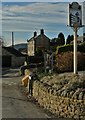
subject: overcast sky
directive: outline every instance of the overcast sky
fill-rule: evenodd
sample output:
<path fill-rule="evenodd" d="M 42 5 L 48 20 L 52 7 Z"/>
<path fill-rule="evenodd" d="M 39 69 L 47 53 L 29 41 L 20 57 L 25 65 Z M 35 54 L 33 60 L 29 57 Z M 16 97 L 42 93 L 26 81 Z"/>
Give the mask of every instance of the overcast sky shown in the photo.
<path fill-rule="evenodd" d="M 13 0 L 9 0 L 11 2 L 8 2 L 8 0 L 3 0 L 3 1 L 7 1 L 2 3 L 2 32 L 5 40 L 10 46 L 11 42 L 11 34 L 12 30 L 14 32 L 15 42 L 16 43 L 20 43 L 24 42 L 26 43 L 28 38 L 29 39 L 30 39 L 35 31 L 39 34 L 41 29 L 43 28 L 45 30 L 45 34 L 50 38 L 52 38 L 57 37 L 57 36 L 60 32 L 64 33 L 65 37 L 66 38 L 70 33 L 70 35 L 73 34 L 73 30 L 69 27 L 67 27 L 68 21 L 68 4 L 70 4 L 66 1 L 70 1 L 69 0 L 65 0 L 66 2 L 56 2 L 62 0 L 53 0 L 50 2 L 51 0 L 43 0 L 43 2 L 42 2 L 39 0 L 36 1 L 38 2 L 32 2 L 35 1 L 37 0 L 28 0 L 28 1 L 32 1 L 30 2 L 13 2 Z M 82 29 L 80 29 L 78 33 L 80 35 L 82 35 Z M 26 1 L 27 1 L 27 0 L 23 0 Z M 18 1 L 20 0 L 16 0 Z M 83 0 L 79 0 L 81 1 Z"/>

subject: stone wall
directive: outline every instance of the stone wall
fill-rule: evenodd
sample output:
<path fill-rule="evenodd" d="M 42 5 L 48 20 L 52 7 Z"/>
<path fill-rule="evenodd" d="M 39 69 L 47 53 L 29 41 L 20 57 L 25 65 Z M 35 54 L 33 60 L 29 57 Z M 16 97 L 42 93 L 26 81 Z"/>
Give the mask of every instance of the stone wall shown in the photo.
<path fill-rule="evenodd" d="M 80 118 L 81 120 L 85 120 L 85 94 L 83 94 L 84 92 L 76 92 L 70 91 L 69 93 L 64 90 L 66 89 L 62 90 L 60 89 L 56 90 L 54 86 L 54 88 L 50 85 L 47 84 L 42 81 L 34 81 L 33 86 L 33 97 L 37 100 L 39 104 L 50 111 L 55 114 L 59 117 L 66 118 L 78 118 L 78 119 Z M 78 95 L 76 94 L 79 93 Z M 78 89 L 76 90 L 78 91 Z"/>

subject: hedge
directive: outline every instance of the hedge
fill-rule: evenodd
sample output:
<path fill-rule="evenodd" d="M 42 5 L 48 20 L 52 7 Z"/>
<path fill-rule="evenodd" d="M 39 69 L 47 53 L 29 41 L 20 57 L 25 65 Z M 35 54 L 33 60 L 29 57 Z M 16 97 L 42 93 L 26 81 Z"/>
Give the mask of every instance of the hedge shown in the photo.
<path fill-rule="evenodd" d="M 56 55 L 56 63 L 57 71 L 60 72 L 69 72 L 73 71 L 73 63 L 74 65 L 73 60 L 74 62 L 73 57 L 73 52 L 69 52 L 71 51 L 67 52 Z M 84 71 L 85 69 L 85 53 L 78 52 L 77 54 L 77 58 L 78 62 L 77 63 L 78 71 Z"/>
<path fill-rule="evenodd" d="M 73 51 L 73 45 L 71 45 L 67 44 L 69 45 L 58 46 L 56 52 L 56 54 L 60 54 L 60 53 L 69 51 Z"/>
<path fill-rule="evenodd" d="M 74 48 L 74 46 L 69 44 L 68 45 L 58 46 L 56 52 L 56 54 L 59 54 L 63 52 L 64 54 L 64 52 L 68 52 L 71 51 L 72 52 Z M 82 44 L 77 46 L 77 51 L 85 53 L 85 42 L 83 43 Z"/>
<path fill-rule="evenodd" d="M 85 42 L 80 45 L 78 45 L 78 51 L 85 53 Z"/>

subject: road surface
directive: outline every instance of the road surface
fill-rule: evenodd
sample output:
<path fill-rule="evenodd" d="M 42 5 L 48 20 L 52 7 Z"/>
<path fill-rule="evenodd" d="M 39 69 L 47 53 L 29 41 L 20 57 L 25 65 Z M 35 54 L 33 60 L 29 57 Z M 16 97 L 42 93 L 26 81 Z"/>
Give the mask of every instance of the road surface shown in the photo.
<path fill-rule="evenodd" d="M 44 110 L 35 104 L 31 102 L 29 102 L 26 96 L 21 93 L 18 85 L 20 82 L 22 78 L 22 76 L 21 78 L 18 74 L 18 69 L 6 69 L 3 71 L 2 86 L 2 118 L 49 118 L 51 117 L 47 115 Z"/>

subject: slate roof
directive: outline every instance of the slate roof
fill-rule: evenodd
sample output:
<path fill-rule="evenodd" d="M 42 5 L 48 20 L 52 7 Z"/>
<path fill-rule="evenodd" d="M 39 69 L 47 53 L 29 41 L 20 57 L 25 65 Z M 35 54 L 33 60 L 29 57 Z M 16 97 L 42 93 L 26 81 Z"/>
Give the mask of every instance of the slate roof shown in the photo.
<path fill-rule="evenodd" d="M 36 41 L 38 39 L 48 39 L 50 42 L 50 40 L 45 34 L 41 34 L 35 37 L 33 37 L 30 39 L 28 40 L 27 38 L 27 42 L 34 40 Z"/>
<path fill-rule="evenodd" d="M 50 40 L 46 35 L 42 34 L 38 35 L 35 39 L 35 40 L 38 39 L 48 39 L 50 42 Z"/>
<path fill-rule="evenodd" d="M 25 57 L 25 55 L 24 55 L 20 52 L 14 48 L 12 47 L 1 47 L 3 48 L 12 54 L 13 54 L 17 57 Z M 2 54 L 3 56 L 3 53 Z"/>
<path fill-rule="evenodd" d="M 36 37 L 31 37 L 33 38 L 27 39 L 27 42 L 31 41 L 36 39 Z"/>

